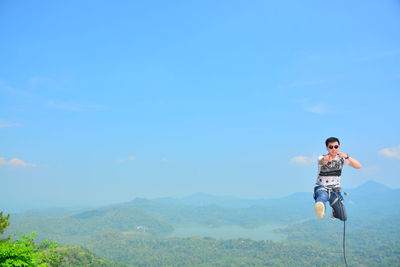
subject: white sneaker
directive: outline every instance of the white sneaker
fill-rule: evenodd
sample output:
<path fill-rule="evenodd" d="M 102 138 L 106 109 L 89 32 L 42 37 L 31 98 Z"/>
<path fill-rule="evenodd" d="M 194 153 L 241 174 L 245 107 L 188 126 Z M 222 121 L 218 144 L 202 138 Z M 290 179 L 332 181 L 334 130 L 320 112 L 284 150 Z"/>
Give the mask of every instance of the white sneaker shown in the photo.
<path fill-rule="evenodd" d="M 323 218 L 325 211 L 325 207 L 324 203 L 320 202 L 316 202 L 315 205 L 316 216 L 319 218 Z"/>
<path fill-rule="evenodd" d="M 331 220 L 335 220 L 336 218 L 334 215 L 334 214 L 332 209 Z"/>

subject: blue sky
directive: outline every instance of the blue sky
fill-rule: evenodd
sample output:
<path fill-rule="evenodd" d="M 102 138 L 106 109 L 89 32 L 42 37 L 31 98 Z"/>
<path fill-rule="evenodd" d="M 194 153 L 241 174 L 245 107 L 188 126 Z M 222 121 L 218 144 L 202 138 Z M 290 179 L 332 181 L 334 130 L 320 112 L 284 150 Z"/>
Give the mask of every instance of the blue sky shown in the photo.
<path fill-rule="evenodd" d="M 281 197 L 299 191 L 311 191 L 316 177 L 316 157 L 325 152 L 324 139 L 334 135 L 341 139 L 343 151 L 358 159 L 364 165 L 362 170 L 345 169 L 343 173 L 343 187 L 355 187 L 368 180 L 375 180 L 395 188 L 400 188 L 400 128 L 399 124 L 400 44 L 400 2 L 394 0 L 372 1 L 213 1 L 26 1 L 4 0 L 0 2 L 0 205 L 6 209 L 52 206 L 93 205 L 128 201 L 136 197 L 181 197 L 197 192 L 253 198 Z"/>

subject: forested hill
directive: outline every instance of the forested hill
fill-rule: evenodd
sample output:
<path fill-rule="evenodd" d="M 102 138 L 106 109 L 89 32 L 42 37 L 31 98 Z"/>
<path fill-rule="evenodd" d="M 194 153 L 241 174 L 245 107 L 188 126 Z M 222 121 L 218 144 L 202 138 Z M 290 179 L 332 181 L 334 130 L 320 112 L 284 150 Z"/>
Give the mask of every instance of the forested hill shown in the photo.
<path fill-rule="evenodd" d="M 53 209 L 49 216 L 42 212 L 32 212 L 14 215 L 11 219 L 12 223 L 8 232 L 25 232 L 34 231 L 38 232 L 38 239 L 48 238 L 74 244 L 82 244 L 94 235 L 110 231 L 117 231 L 131 234 L 161 236 L 171 233 L 176 225 L 197 224 L 215 227 L 226 225 L 236 225 L 246 227 L 255 227 L 265 224 L 286 224 L 297 221 L 311 218 L 313 214 L 310 208 L 312 201 L 311 196 L 307 195 L 301 200 L 290 201 L 290 198 L 280 203 L 275 201 L 265 201 L 263 205 L 252 206 L 244 208 L 233 208 L 223 207 L 216 204 L 204 205 L 195 205 L 180 201 L 167 202 L 158 200 L 138 199 L 125 203 L 63 214 L 59 216 Z"/>

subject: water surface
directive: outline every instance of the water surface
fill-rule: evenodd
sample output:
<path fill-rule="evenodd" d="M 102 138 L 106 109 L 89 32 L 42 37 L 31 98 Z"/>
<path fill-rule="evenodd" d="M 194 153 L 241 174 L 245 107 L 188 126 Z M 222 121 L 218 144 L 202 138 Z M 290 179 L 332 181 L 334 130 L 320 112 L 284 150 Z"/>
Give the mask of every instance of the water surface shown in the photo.
<path fill-rule="evenodd" d="M 189 224 L 191 225 L 182 225 L 174 226 L 175 230 L 167 237 L 191 237 L 195 236 L 210 237 L 218 239 L 222 238 L 231 239 L 244 238 L 248 238 L 254 240 L 260 240 L 283 241 L 287 238 L 285 234 L 276 233 L 272 232 L 276 229 L 285 227 L 285 225 L 265 225 L 254 228 L 246 228 L 239 226 L 230 225 L 228 226 L 214 227 L 210 227 L 203 225 Z"/>

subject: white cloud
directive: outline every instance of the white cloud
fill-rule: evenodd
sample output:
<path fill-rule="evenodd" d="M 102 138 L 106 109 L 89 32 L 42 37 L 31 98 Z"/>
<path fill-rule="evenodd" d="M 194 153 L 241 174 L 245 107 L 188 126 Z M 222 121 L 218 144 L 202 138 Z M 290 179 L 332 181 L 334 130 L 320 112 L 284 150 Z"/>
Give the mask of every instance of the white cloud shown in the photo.
<path fill-rule="evenodd" d="M 300 99 L 295 99 L 294 102 L 302 107 L 302 109 L 307 110 L 305 111 L 313 113 L 315 114 L 322 115 L 330 113 L 332 113 L 335 111 L 332 106 L 327 104 L 328 103 L 321 102 L 317 103 L 308 98 L 302 98 Z"/>
<path fill-rule="evenodd" d="M 55 84 L 55 82 L 51 79 L 46 77 L 34 76 L 36 77 L 31 77 L 28 81 L 28 83 L 30 87 L 36 87 L 48 84 Z"/>
<path fill-rule="evenodd" d="M 323 79 L 317 79 L 315 80 L 309 80 L 292 82 L 281 86 L 281 89 L 288 89 L 302 87 L 309 87 L 317 85 L 325 84 L 330 82 L 329 80 Z"/>
<path fill-rule="evenodd" d="M 23 160 L 17 158 L 13 158 L 9 160 L 8 160 L 4 158 L 0 158 L 0 166 L 6 166 L 23 167 L 23 168 L 30 167 L 37 167 L 37 165 L 32 163 L 29 163 Z"/>
<path fill-rule="evenodd" d="M 65 103 L 52 101 L 48 101 L 45 106 L 45 107 L 53 109 L 65 110 L 70 111 L 82 111 L 90 109 L 101 108 L 102 108 L 102 106 L 93 104 L 83 104 L 69 103 Z"/>
<path fill-rule="evenodd" d="M 309 107 L 307 109 L 309 112 L 322 115 L 322 114 L 326 114 L 329 113 L 329 109 L 327 105 L 323 103 L 319 103 L 319 104 Z"/>
<path fill-rule="evenodd" d="M 0 80 L 0 91 L 3 91 L 7 93 L 8 94 L 24 98 L 33 99 L 37 99 L 37 97 L 33 95 L 29 92 L 21 89 L 9 86 L 5 81 Z"/>
<path fill-rule="evenodd" d="M 312 163 L 316 161 L 316 159 L 312 157 L 300 156 L 296 156 L 292 158 L 291 161 L 293 163 L 307 165 Z"/>
<path fill-rule="evenodd" d="M 370 166 L 366 166 L 361 169 L 362 172 L 368 175 L 372 175 L 378 173 L 380 169 L 379 168 L 378 166 L 374 165 L 368 165 Z"/>
<path fill-rule="evenodd" d="M 124 163 L 129 161 L 133 161 L 137 160 L 136 156 L 128 156 L 127 158 L 121 159 L 117 159 L 116 162 L 119 163 Z"/>
<path fill-rule="evenodd" d="M 368 61 L 379 60 L 384 59 L 390 57 L 398 57 L 400 54 L 400 49 L 396 49 L 394 50 L 390 50 L 378 52 L 377 53 L 368 55 L 360 59 L 363 61 Z"/>
<path fill-rule="evenodd" d="M 396 146 L 398 147 L 386 148 L 382 149 L 378 152 L 379 154 L 379 155 L 390 158 L 400 159 L 400 146 Z"/>
<path fill-rule="evenodd" d="M 0 128 L 18 127 L 22 126 L 20 125 L 22 124 L 6 121 L 0 121 Z"/>

